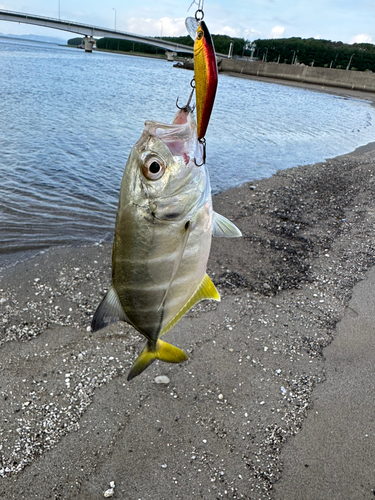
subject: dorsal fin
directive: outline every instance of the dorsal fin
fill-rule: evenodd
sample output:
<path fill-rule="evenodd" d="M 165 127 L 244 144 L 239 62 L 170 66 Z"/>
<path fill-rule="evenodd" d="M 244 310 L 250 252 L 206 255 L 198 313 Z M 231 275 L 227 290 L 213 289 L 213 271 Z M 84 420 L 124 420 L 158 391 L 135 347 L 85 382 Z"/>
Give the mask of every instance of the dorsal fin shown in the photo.
<path fill-rule="evenodd" d="M 213 300 L 220 301 L 220 296 L 215 286 L 207 274 L 206 273 L 204 277 L 197 289 L 190 298 L 176 315 L 164 328 L 160 334 L 161 337 L 176 324 L 194 305 L 202 300 L 209 299 Z"/>

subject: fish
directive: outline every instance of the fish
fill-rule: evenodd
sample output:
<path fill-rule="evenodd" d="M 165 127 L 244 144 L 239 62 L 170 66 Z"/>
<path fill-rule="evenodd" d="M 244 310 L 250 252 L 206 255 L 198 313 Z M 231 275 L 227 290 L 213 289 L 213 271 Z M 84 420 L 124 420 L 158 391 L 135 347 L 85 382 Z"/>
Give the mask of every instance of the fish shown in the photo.
<path fill-rule="evenodd" d="M 206 24 L 203 20 L 197 20 L 194 18 L 186 18 L 186 24 L 187 28 L 194 41 L 194 72 L 196 95 L 197 133 L 198 139 L 204 139 L 211 115 L 215 99 L 218 81 L 218 74 L 216 58 L 214 46 L 211 36 Z M 196 28 L 195 37 L 193 36 L 194 32 L 194 28 Z"/>
<path fill-rule="evenodd" d="M 171 363 L 179 363 L 188 359 L 184 351 L 160 339 L 165 334 L 199 301 L 207 299 L 220 301 L 220 295 L 206 272 L 212 236 L 237 237 L 242 235 L 239 229 L 229 220 L 213 211 L 208 168 L 204 165 L 198 167 L 194 160 L 200 150 L 193 111 L 188 105 L 178 111 L 171 125 L 147 120 L 141 136 L 132 149 L 128 158 L 121 183 L 112 254 L 112 285 L 93 316 L 91 327 L 94 332 L 116 321 L 124 321 L 130 324 L 147 339 L 146 345 L 135 361 L 127 378 L 130 380 L 141 373 L 156 359 Z"/>

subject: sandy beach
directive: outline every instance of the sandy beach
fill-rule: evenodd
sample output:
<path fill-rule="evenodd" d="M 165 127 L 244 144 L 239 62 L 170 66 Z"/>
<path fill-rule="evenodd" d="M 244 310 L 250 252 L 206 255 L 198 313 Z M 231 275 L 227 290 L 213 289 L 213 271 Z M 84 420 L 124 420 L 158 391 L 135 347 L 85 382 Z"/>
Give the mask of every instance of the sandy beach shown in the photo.
<path fill-rule="evenodd" d="M 322 163 L 280 171 L 271 178 L 237 187 L 214 197 L 214 209 L 232 220 L 243 232 L 242 240 L 213 240 L 208 272 L 222 294 L 222 303 L 200 303 L 165 337 L 188 353 L 189 361 L 176 366 L 157 362 L 129 384 L 125 376 L 145 340 L 126 324 L 113 325 L 93 334 L 89 327 L 93 311 L 110 284 L 111 244 L 51 249 L 0 272 L 0 499 L 95 499 L 110 498 L 127 500 L 212 499 L 372 499 L 375 493 L 375 422 L 374 418 L 375 286 L 375 144 L 371 144 L 352 153 Z M 167 385 L 154 380 L 162 374 L 169 378 Z"/>

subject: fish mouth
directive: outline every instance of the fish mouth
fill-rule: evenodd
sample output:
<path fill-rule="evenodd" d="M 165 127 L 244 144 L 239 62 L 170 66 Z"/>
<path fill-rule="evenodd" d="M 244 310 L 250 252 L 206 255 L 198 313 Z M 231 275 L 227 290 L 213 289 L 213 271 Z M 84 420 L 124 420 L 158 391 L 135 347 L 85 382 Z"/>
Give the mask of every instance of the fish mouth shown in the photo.
<path fill-rule="evenodd" d="M 173 124 L 182 124 L 180 125 L 187 123 L 188 119 L 189 116 L 193 117 L 193 110 L 188 103 L 187 105 L 181 108 L 177 106 L 179 110 L 176 114 L 172 123 Z"/>
<path fill-rule="evenodd" d="M 190 107 L 186 106 L 178 111 L 173 120 L 172 124 L 168 124 L 152 121 L 145 121 L 145 131 L 148 135 L 156 138 L 162 141 L 168 148 L 173 156 L 181 157 L 186 165 L 189 163 L 191 157 L 193 156 L 197 141 L 196 130 L 196 125 L 193 113 Z"/>

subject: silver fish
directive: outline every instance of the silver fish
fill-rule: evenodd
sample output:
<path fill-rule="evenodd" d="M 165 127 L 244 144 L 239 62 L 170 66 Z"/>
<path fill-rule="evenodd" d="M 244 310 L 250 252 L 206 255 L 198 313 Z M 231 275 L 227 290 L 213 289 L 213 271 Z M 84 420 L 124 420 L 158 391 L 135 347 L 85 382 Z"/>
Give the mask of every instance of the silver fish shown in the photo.
<path fill-rule="evenodd" d="M 128 376 L 128 381 L 140 374 L 156 359 L 177 364 L 188 358 L 182 350 L 163 341 L 159 338 L 173 327 L 195 303 L 205 299 L 221 300 L 219 294 L 206 272 L 206 268 L 211 246 L 211 236 L 238 237 L 242 234 L 229 220 L 213 212 L 208 171 L 205 165 L 198 167 L 193 159 L 199 158 L 200 148 L 197 138 L 195 122 L 191 108 L 187 106 L 178 112 L 171 125 L 148 121 L 140 138 L 132 149 L 125 168 L 121 185 L 115 231 L 112 261 L 112 286 L 94 314 L 91 330 L 96 331 L 118 320 L 126 321 L 146 337 L 147 344 L 135 362 Z"/>

